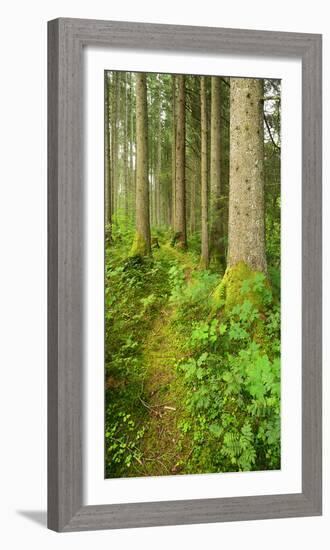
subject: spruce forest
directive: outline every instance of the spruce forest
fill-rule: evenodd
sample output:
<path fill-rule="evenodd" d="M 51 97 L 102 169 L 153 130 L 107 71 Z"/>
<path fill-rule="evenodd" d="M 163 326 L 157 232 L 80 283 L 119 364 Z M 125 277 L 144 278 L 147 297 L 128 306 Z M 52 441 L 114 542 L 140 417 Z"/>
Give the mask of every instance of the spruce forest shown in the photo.
<path fill-rule="evenodd" d="M 280 225 L 281 81 L 266 79 L 106 71 L 104 104 L 105 182 L 105 478 L 270 470 L 280 469 Z"/>

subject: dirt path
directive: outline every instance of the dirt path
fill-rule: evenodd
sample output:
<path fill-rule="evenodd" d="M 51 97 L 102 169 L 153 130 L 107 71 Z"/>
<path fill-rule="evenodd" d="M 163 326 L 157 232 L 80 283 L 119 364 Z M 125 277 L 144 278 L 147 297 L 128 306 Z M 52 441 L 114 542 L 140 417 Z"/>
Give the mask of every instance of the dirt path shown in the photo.
<path fill-rule="evenodd" d="M 149 419 L 144 436 L 141 442 L 143 454 L 144 475 L 166 475 L 179 473 L 184 459 L 190 451 L 182 437 L 178 424 L 184 416 L 184 388 L 175 367 L 183 352 L 180 348 L 180 339 L 174 331 L 171 321 L 173 313 L 172 307 L 168 306 L 158 313 L 159 314 L 145 343 L 144 352 L 146 371 L 144 390 L 145 399 L 142 403 L 148 411 Z"/>

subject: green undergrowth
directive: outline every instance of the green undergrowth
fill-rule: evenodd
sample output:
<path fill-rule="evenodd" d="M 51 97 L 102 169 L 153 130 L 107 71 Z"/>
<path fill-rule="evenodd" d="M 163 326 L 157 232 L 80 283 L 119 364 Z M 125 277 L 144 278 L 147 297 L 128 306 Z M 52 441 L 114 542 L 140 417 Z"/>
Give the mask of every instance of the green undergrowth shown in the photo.
<path fill-rule="evenodd" d="M 105 383 L 106 387 L 105 432 L 105 477 L 128 477 L 132 476 L 276 469 L 280 468 L 280 335 L 279 272 L 274 268 L 269 269 L 270 280 L 260 273 L 249 276 L 240 265 L 240 276 L 235 283 L 236 298 L 225 303 L 228 274 L 221 279 L 221 268 L 217 266 L 211 270 L 200 269 L 198 254 L 192 245 L 187 252 L 172 246 L 170 232 L 159 231 L 152 236 L 157 245 L 153 248 L 151 257 L 130 256 L 134 228 L 127 226 L 118 228 L 115 223 L 112 233 L 112 241 L 106 248 L 105 331 Z"/>
<path fill-rule="evenodd" d="M 182 425 L 182 432 L 191 434 L 193 441 L 193 451 L 186 467 L 186 473 L 222 472 L 279 469 L 280 465 L 280 322 L 279 303 L 274 299 L 269 281 L 260 273 L 241 278 L 234 282 L 232 273 L 230 281 L 238 295 L 227 303 L 225 293 L 214 310 L 214 294 L 219 291 L 219 284 L 212 288 L 212 279 L 209 275 L 209 301 L 204 287 L 205 295 L 199 304 L 195 304 L 194 317 L 186 334 L 186 348 L 190 355 L 189 359 L 181 361 L 177 367 L 186 384 L 186 407 L 190 414 Z M 184 326 L 185 312 L 180 306 L 183 316 L 179 322 Z M 227 285 L 226 274 L 221 284 Z M 240 276 L 243 269 L 239 269 Z"/>
<path fill-rule="evenodd" d="M 145 425 L 148 419 L 147 412 L 142 403 L 145 397 L 143 388 L 146 368 L 143 353 L 143 345 L 161 308 L 168 299 L 167 282 L 167 273 L 170 266 L 165 257 L 157 259 L 152 257 L 129 256 L 129 247 L 130 234 L 116 242 L 114 233 L 114 243 L 106 248 L 105 291 L 105 384 L 106 388 L 105 433 L 106 454 L 105 459 L 106 478 L 128 475 L 141 463 L 141 453 L 139 443 L 145 431 Z"/>

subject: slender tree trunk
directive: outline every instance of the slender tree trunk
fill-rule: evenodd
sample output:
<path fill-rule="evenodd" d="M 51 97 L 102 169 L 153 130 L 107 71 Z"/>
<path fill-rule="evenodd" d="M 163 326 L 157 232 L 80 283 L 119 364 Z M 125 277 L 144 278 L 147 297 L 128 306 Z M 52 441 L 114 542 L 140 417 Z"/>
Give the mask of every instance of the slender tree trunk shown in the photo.
<path fill-rule="evenodd" d="M 104 168 L 105 170 L 105 197 L 106 201 L 105 217 L 105 221 L 107 228 L 107 235 L 111 240 L 112 207 L 111 209 L 111 173 L 110 150 L 110 139 L 109 116 L 109 76 L 107 72 L 105 72 L 104 83 L 105 103 L 104 107 L 105 111 L 104 122 L 104 136 L 105 158 Z"/>
<path fill-rule="evenodd" d="M 207 152 L 208 150 L 207 146 L 208 142 L 207 123 L 207 108 L 206 85 L 206 77 L 202 76 L 201 79 L 201 262 L 204 267 L 207 268 L 209 264 L 209 246 L 208 223 L 208 156 Z"/>
<path fill-rule="evenodd" d="M 147 98 L 146 73 L 136 73 L 136 123 L 137 145 L 137 169 L 136 192 L 136 231 L 131 253 L 133 255 L 139 255 L 143 256 L 151 253 L 150 216 L 149 209 L 149 193 L 148 170 L 148 145 L 147 104 Z"/>
<path fill-rule="evenodd" d="M 221 197 L 221 234 L 222 238 L 220 246 L 220 259 L 225 266 L 227 264 L 228 242 L 228 230 L 229 208 L 229 160 L 230 138 L 230 82 L 230 78 L 227 79 L 221 78 L 221 90 L 220 94 L 221 106 L 221 113 L 223 117 L 221 118 L 220 131 L 221 135 L 220 140 L 220 167 Z"/>
<path fill-rule="evenodd" d="M 150 171 L 150 188 L 149 186 L 150 192 L 150 210 L 151 226 L 153 227 L 157 227 L 158 223 L 157 218 L 157 209 L 156 202 L 157 198 L 156 193 L 156 189 L 155 174 L 153 162 L 153 154 L 152 155 L 152 159 Z M 154 153 L 152 149 L 151 153 Z"/>
<path fill-rule="evenodd" d="M 264 208 L 264 175 L 263 166 L 264 162 L 263 143 L 263 81 L 259 79 L 241 78 L 231 78 L 230 105 L 230 182 L 229 205 L 229 234 L 228 267 L 233 266 L 242 261 L 252 270 L 266 272 Z"/>
<path fill-rule="evenodd" d="M 112 112 L 112 176 L 112 201 L 113 215 L 117 211 L 119 199 L 119 171 L 118 154 L 119 136 L 118 127 L 119 123 L 120 103 L 120 73 L 115 71 L 113 81 Z"/>
<path fill-rule="evenodd" d="M 159 80 L 158 85 L 158 114 L 157 147 L 156 175 L 156 197 L 157 195 L 156 206 L 157 211 L 156 215 L 158 226 L 162 225 L 162 207 L 161 200 L 162 202 L 161 193 L 161 184 L 160 180 L 161 176 L 162 140 L 162 132 L 161 109 L 161 83 Z"/>
<path fill-rule="evenodd" d="M 117 73 L 112 73 L 111 78 L 111 107 L 110 105 L 111 113 L 111 129 L 110 133 L 111 145 L 111 151 L 110 155 L 111 159 L 112 176 L 111 197 L 111 203 L 112 219 L 113 219 L 115 208 L 115 190 L 116 168 L 116 159 L 115 148 L 116 134 L 115 111 L 115 94 Z"/>
<path fill-rule="evenodd" d="M 116 83 L 116 87 L 115 100 L 116 104 L 115 111 L 115 164 L 116 168 L 115 189 L 115 195 L 114 199 L 115 203 L 115 209 L 117 212 L 120 208 L 121 196 L 121 189 L 120 185 L 121 175 L 121 165 L 119 155 L 120 132 L 121 106 L 121 93 L 120 95 L 121 87 L 121 79 L 123 73 L 119 72 L 115 74 L 117 78 Z"/>
<path fill-rule="evenodd" d="M 193 172 L 191 180 L 191 184 L 190 207 L 190 232 L 191 234 L 195 233 L 196 229 L 196 209 L 197 205 L 196 194 L 197 185 L 199 185 L 200 164 L 197 156 L 192 160 L 192 164 Z"/>
<path fill-rule="evenodd" d="M 175 236 L 176 244 L 183 249 L 187 248 L 186 221 L 186 193 L 185 170 L 185 75 L 180 75 L 176 77 L 178 85 L 177 123 L 176 134 L 176 186 L 175 209 Z"/>
<path fill-rule="evenodd" d="M 128 157 L 128 148 L 129 142 L 128 144 L 129 139 L 128 130 L 128 100 L 127 83 L 128 85 L 127 78 L 127 72 L 125 72 L 124 87 L 125 85 L 124 96 L 124 192 L 125 202 L 124 201 L 125 208 L 125 216 L 127 220 L 129 212 L 129 185 L 128 170 L 129 166 Z"/>
<path fill-rule="evenodd" d="M 221 206 L 221 125 L 220 116 L 221 94 L 220 89 L 221 81 L 220 77 L 214 76 L 211 79 L 211 152 L 210 187 L 210 220 L 211 224 L 210 233 L 210 249 L 211 255 L 220 256 L 222 245 L 221 241 L 222 231 Z"/>
<path fill-rule="evenodd" d="M 175 214 L 176 192 L 176 78 L 173 74 L 172 79 L 172 148 L 171 152 L 172 158 L 172 205 L 171 222 L 173 229 L 175 224 Z"/>
<path fill-rule="evenodd" d="M 130 102 L 129 100 L 130 106 L 130 200 L 132 215 L 133 220 L 135 220 L 135 182 L 134 157 L 134 107 L 133 102 L 134 92 L 133 94 L 134 88 L 133 89 L 134 84 L 133 77 L 132 73 L 130 73 L 130 78 L 129 82 L 130 90 Z"/>

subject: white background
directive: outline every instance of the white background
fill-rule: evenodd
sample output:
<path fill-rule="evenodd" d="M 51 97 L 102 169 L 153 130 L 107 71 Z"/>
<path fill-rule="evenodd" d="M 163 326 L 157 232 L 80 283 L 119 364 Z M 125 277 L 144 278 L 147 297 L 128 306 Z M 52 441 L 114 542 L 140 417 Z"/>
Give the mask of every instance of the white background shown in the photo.
<path fill-rule="evenodd" d="M 1 449 L 0 457 L 1 487 L 1 520 L 0 541 L 4 549 L 19 548 L 51 549 L 68 548 L 83 550 L 92 548 L 145 549 L 225 548 L 251 550 L 288 548 L 292 546 L 302 549 L 326 549 L 329 545 L 330 526 L 329 455 L 330 432 L 329 403 L 329 368 L 324 368 L 324 516 L 320 518 L 307 518 L 204 525 L 66 534 L 59 535 L 46 530 L 44 525 L 46 497 L 46 21 L 59 16 L 108 19 L 294 31 L 324 33 L 324 68 L 329 65 L 330 32 L 325 0 L 297 1 L 278 0 L 273 4 L 258 0 L 236 0 L 232 3 L 207 0 L 198 3 L 191 0 L 157 2 L 149 0 L 122 0 L 116 3 L 105 0 L 69 0 L 17 2 L 13 0 L 1 7 L 1 84 L 0 88 L 1 174 L 0 223 L 1 279 L 0 290 L 1 334 L 0 359 L 2 381 L 0 389 Z M 329 248 L 329 187 L 324 185 L 325 251 Z M 329 133 L 326 127 L 324 137 L 324 183 L 329 179 Z M 324 326 L 325 342 L 325 367 L 329 362 L 329 319 L 327 315 Z M 330 97 L 329 68 L 324 74 L 324 98 Z M 325 284 L 325 313 L 330 309 L 329 285 Z M 326 283 L 330 277 L 329 257 L 326 253 L 324 260 Z M 324 122 L 329 121 L 329 101 L 324 101 Z"/>

